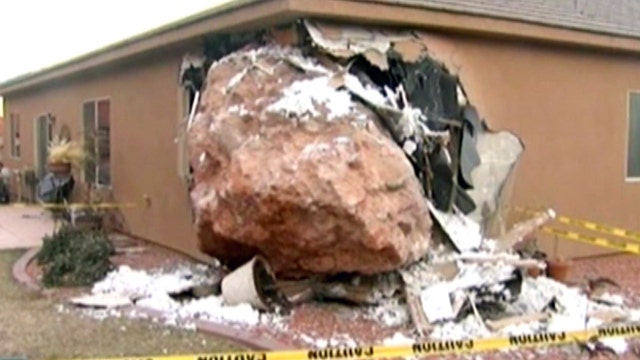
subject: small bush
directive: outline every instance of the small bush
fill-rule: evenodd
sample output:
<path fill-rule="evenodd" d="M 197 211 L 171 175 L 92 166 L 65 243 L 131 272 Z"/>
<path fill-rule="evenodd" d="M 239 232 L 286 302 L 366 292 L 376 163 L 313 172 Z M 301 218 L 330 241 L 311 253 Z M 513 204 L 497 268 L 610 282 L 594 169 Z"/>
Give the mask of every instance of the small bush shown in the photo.
<path fill-rule="evenodd" d="M 38 264 L 43 268 L 43 283 L 45 287 L 68 286 L 87 286 L 103 278 L 111 268 L 110 256 L 115 252 L 105 233 L 97 231 L 91 231 L 69 227 L 64 227 L 50 236 L 44 236 L 43 245 L 37 256 Z"/>

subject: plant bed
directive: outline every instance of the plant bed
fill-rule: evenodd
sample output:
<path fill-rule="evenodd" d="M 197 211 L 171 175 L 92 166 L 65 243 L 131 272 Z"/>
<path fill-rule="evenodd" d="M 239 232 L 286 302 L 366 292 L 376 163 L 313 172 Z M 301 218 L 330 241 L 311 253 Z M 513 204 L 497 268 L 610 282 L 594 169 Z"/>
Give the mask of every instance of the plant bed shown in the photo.
<path fill-rule="evenodd" d="M 87 286 L 103 278 L 112 267 L 110 256 L 115 252 L 107 236 L 103 232 L 91 231 L 69 227 L 63 227 L 52 235 L 45 236 L 42 247 L 36 256 L 36 261 L 42 268 L 42 283 L 46 288 L 62 286 Z"/>
<path fill-rule="evenodd" d="M 128 248 L 144 248 L 143 252 L 131 252 L 133 253 L 115 251 L 109 258 L 113 267 L 117 267 L 125 264 L 133 269 L 143 270 L 164 267 L 170 267 L 193 260 L 186 256 L 161 247 L 156 245 L 132 238 L 125 235 L 109 235 L 111 242 L 114 246 L 114 250 L 118 250 L 122 246 Z M 42 285 L 43 271 L 43 267 L 38 262 L 36 258 L 32 258 L 25 270 L 28 276 L 35 280 L 38 284 Z M 57 292 L 62 297 L 67 294 L 77 295 L 82 291 L 86 290 L 86 286 L 82 287 L 72 287 L 60 286 L 54 289 L 48 289 L 47 293 Z"/>

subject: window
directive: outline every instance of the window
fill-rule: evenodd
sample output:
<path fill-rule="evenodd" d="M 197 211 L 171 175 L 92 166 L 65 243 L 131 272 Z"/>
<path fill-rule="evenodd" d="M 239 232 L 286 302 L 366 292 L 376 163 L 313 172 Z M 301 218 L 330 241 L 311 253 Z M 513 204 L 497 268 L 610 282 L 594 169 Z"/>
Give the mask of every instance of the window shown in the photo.
<path fill-rule="evenodd" d="M 85 182 L 99 186 L 111 186 L 110 167 L 110 104 L 109 100 L 96 100 L 83 103 L 83 118 L 84 138 L 86 150 L 89 158 L 85 165 L 84 174 Z"/>
<path fill-rule="evenodd" d="M 196 95 L 196 93 L 192 87 L 180 87 L 180 108 L 178 132 L 177 136 L 178 150 L 178 174 L 180 178 L 186 181 L 190 181 L 191 174 L 189 162 L 189 154 L 187 140 L 187 125 L 188 121 Z"/>
<path fill-rule="evenodd" d="M 627 154 L 627 161 L 626 176 L 627 178 L 640 179 L 640 92 L 633 92 L 629 94 L 629 115 Z"/>
<path fill-rule="evenodd" d="M 54 130 L 53 125 L 53 116 L 50 114 L 43 114 L 34 119 L 35 162 L 35 167 L 36 173 L 39 178 L 43 177 L 46 173 L 46 166 L 49 153 L 49 146 L 53 140 L 53 134 Z"/>
<path fill-rule="evenodd" d="M 15 113 L 11 113 L 9 116 L 10 144 L 10 151 L 11 157 L 18 158 L 22 157 L 21 156 L 20 129 L 20 119 L 19 115 Z"/>

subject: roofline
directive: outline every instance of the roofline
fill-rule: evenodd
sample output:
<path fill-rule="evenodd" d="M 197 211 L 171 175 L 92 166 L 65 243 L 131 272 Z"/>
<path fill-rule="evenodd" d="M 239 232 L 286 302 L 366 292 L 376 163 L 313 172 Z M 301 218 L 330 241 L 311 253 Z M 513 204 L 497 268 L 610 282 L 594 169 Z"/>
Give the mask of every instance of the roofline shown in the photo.
<path fill-rule="evenodd" d="M 468 8 L 461 8 L 451 7 L 447 5 L 427 2 L 420 0 L 355 0 L 353 1 L 376 2 L 388 4 L 400 1 L 405 7 L 413 7 L 427 10 L 453 13 L 508 20 L 564 29 L 570 29 L 578 31 L 596 34 L 612 35 L 624 38 L 640 39 L 640 37 L 637 33 L 619 29 L 617 30 L 600 28 L 602 29 L 589 28 L 576 24 L 568 23 L 564 24 L 547 20 L 547 18 L 531 17 L 518 17 L 502 13 L 494 13 L 478 9 Z M 563 16 L 551 15 L 557 19 Z"/>
<path fill-rule="evenodd" d="M 55 66 L 21 76 L 0 84 L 0 95 L 6 95 L 83 72 L 111 64 L 167 46 L 180 44 L 214 32 L 266 27 L 304 17 L 313 17 L 363 23 L 403 26 L 491 37 L 526 40 L 619 52 L 640 53 L 640 39 L 624 37 L 619 35 L 608 35 L 567 28 L 480 15 L 428 9 L 409 5 L 400 5 L 385 1 L 377 2 L 356 0 L 235 0 L 123 41 L 103 48 Z"/>
<path fill-rule="evenodd" d="M 291 11 L 311 17 L 327 18 L 344 21 L 374 23 L 385 25 L 410 26 L 427 30 L 433 30 L 497 38 L 527 40 L 535 42 L 540 42 L 626 53 L 640 53 L 640 38 L 634 38 L 622 35 L 599 33 L 589 31 L 546 24 L 515 20 L 474 13 L 473 14 L 425 8 L 416 4 L 407 4 L 399 5 L 391 0 L 378 1 L 364 0 L 290 0 L 292 4 Z"/>
<path fill-rule="evenodd" d="M 124 40 L 107 46 L 56 65 L 10 79 L 0 84 L 0 95 L 5 95 L 62 78 L 121 60 L 145 53 L 164 46 L 179 44 L 216 31 L 245 28 L 287 20 L 288 0 L 233 0 L 226 3 Z"/>

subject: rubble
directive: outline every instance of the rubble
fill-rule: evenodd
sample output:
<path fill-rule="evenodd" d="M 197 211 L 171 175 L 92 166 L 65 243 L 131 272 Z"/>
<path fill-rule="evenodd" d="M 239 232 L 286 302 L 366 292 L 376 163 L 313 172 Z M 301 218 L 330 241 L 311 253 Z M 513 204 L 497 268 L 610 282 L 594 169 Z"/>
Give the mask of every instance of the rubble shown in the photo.
<path fill-rule="evenodd" d="M 249 304 L 257 309 L 264 310 L 272 310 L 279 306 L 289 307 L 289 304 L 285 296 L 278 290 L 275 277 L 268 264 L 262 257 L 256 256 L 251 261 L 237 269 L 223 278 L 221 284 L 222 296 L 226 305 L 234 305 Z"/>
<path fill-rule="evenodd" d="M 332 275 L 342 273 L 376 274 L 392 271 L 426 256 L 431 245 L 431 212 L 460 251 L 476 250 L 491 225 L 500 218 L 510 179 L 523 147 L 517 136 L 507 132 L 491 133 L 469 100 L 459 79 L 429 52 L 428 39 L 411 31 L 381 30 L 304 20 L 296 26 L 285 47 L 282 35 L 249 44 L 214 61 L 208 72 L 198 113 L 188 131 L 194 185 L 191 192 L 201 250 L 234 269 L 258 254 L 265 257 L 279 277 L 299 278 L 314 274 Z M 469 221 L 482 218 L 482 227 L 465 234 L 451 234 L 451 221 Z M 199 83 L 183 79 L 182 83 Z"/>
<path fill-rule="evenodd" d="M 529 269 L 545 269 L 547 262 L 518 250 L 523 241 L 556 214 L 550 209 L 507 230 L 506 221 L 510 189 L 524 145 L 514 133 L 491 131 L 473 105 L 456 75 L 450 72 L 428 48 L 428 37 L 412 32 L 368 29 L 305 20 L 295 26 L 297 31 L 286 46 L 267 37 L 222 55 L 210 66 L 206 79 L 202 79 L 204 59 L 185 58 L 180 80 L 196 90 L 196 100 L 187 127 L 194 184 L 191 193 L 201 251 L 218 258 L 231 272 L 225 276 L 180 268 L 169 274 L 147 274 L 122 267 L 94 286 L 93 297 L 75 301 L 87 304 L 108 296 L 169 313 L 172 324 L 196 318 L 246 325 L 264 325 L 286 331 L 286 316 L 274 310 L 307 302 L 341 302 L 353 306 L 385 326 L 399 328 L 388 343 L 404 343 L 414 339 L 452 340 L 561 331 L 582 330 L 629 319 L 640 313 L 627 307 L 623 299 L 609 292 L 568 286 L 543 276 L 529 277 Z M 327 339 L 304 333 L 298 337 L 316 347 L 357 344 L 351 337 Z M 179 299 L 186 291 L 201 298 Z M 610 346 L 622 350 L 621 343 Z"/>
<path fill-rule="evenodd" d="M 172 325 L 179 325 L 189 328 L 193 319 L 202 319 L 244 325 L 254 325 L 260 323 L 261 314 L 248 303 L 230 305 L 224 303 L 223 297 L 219 295 L 210 295 L 199 298 L 195 296 L 183 296 L 185 292 L 205 286 L 210 286 L 213 279 L 221 280 L 217 270 L 209 268 L 203 265 L 191 266 L 186 265 L 171 269 L 159 269 L 150 271 L 134 270 L 127 266 L 121 266 L 108 274 L 107 277 L 93 286 L 90 295 L 73 299 L 69 302 L 76 305 L 96 309 L 91 311 L 92 316 L 100 319 L 110 316 L 120 316 L 117 308 L 126 305 L 132 305 L 158 311 L 166 315 L 166 323 Z"/>

